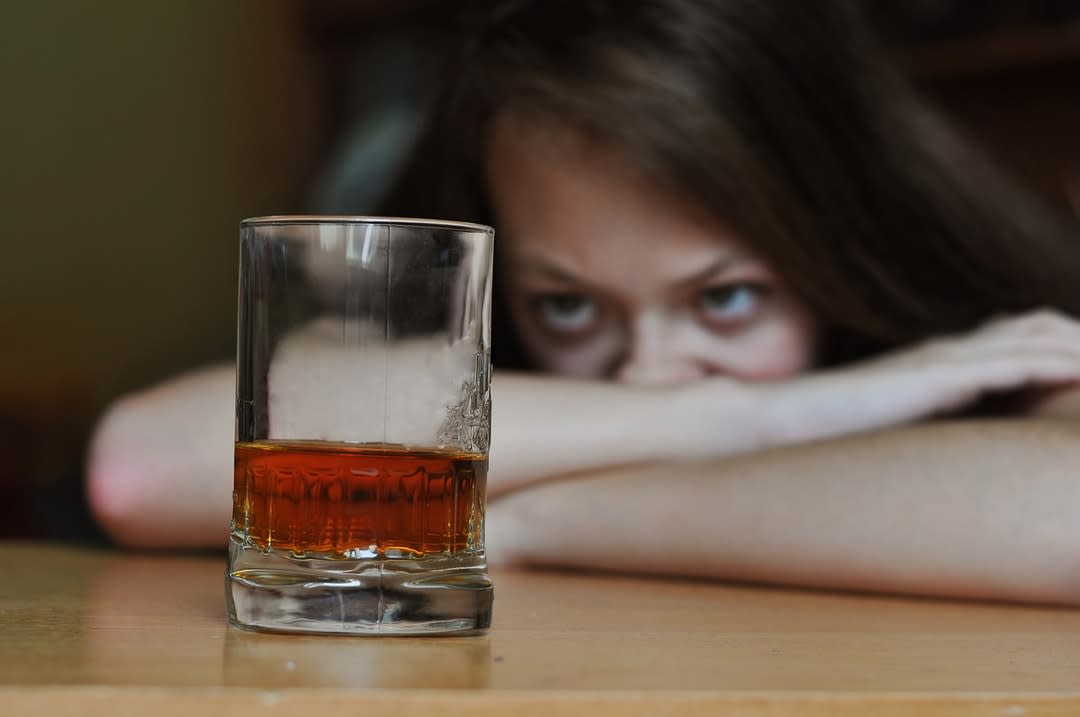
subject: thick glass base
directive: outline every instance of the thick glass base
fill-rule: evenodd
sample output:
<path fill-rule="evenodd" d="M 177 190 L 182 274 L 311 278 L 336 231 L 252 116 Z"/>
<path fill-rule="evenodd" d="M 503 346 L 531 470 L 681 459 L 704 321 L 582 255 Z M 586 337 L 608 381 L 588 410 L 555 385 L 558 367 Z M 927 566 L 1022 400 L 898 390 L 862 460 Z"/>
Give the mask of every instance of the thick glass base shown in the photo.
<path fill-rule="evenodd" d="M 333 559 L 297 558 L 286 552 L 266 551 L 230 540 L 226 595 L 230 622 L 240 628 L 284 632 L 384 635 L 419 635 L 475 633 L 485 631 L 491 624 L 493 589 L 482 555 L 440 556 L 414 559 Z"/>

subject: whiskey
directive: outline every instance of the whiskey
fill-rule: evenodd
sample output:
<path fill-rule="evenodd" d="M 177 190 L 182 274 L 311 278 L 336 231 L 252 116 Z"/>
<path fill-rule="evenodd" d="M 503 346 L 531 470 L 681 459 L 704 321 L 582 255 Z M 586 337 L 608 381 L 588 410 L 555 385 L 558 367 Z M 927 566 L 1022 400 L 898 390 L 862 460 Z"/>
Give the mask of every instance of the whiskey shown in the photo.
<path fill-rule="evenodd" d="M 236 443 L 232 532 L 235 541 L 266 550 L 285 550 L 298 557 L 375 558 L 417 558 L 440 554 L 471 554 L 482 549 L 487 457 L 453 450 L 409 450 L 402 447 L 311 442 L 260 441 Z"/>

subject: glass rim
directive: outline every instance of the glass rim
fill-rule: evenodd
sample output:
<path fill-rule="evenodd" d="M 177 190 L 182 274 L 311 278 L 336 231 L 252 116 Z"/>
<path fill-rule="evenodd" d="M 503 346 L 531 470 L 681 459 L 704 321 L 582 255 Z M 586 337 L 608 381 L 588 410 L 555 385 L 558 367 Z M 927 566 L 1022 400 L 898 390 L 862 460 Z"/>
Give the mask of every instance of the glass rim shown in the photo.
<path fill-rule="evenodd" d="M 369 216 L 361 215 L 304 215 L 270 215 L 244 218 L 240 223 L 240 227 L 277 225 L 348 224 L 417 227 L 458 231 L 480 232 L 494 235 L 494 229 L 487 225 L 462 221 L 407 217 Z"/>

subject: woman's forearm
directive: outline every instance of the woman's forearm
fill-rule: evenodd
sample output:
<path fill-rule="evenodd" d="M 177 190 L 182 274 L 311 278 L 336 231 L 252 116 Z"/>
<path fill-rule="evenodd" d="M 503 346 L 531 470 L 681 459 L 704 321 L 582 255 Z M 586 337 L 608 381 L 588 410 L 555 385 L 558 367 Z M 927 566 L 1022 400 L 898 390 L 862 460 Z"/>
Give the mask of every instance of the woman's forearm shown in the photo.
<path fill-rule="evenodd" d="M 532 483 L 570 474 L 679 458 L 683 456 L 726 455 L 758 448 L 760 430 L 755 426 L 751 395 L 733 382 L 713 378 L 691 386 L 668 389 L 646 389 L 611 383 L 589 382 L 511 374 L 496 374 L 493 384 L 493 427 L 489 492 L 493 498 Z"/>
<path fill-rule="evenodd" d="M 116 403 L 97 428 L 88 463 L 88 498 L 99 523 L 117 542 L 134 547 L 205 547 L 225 544 L 231 503 L 235 375 L 233 366 L 222 365 L 182 376 Z M 718 382 L 687 392 L 646 391 L 618 385 L 499 374 L 494 383 L 492 466 L 489 492 L 494 497 L 535 482 L 565 474 L 658 460 L 697 450 L 723 450 L 741 440 L 748 449 L 750 437 L 737 392 Z M 705 417 L 726 412 L 729 422 Z"/>
<path fill-rule="evenodd" d="M 494 558 L 531 564 L 773 582 L 819 587 L 1014 600 L 1080 603 L 1080 428 L 1065 422 L 1013 420 L 923 425 L 759 452 L 727 459 L 661 464 L 608 472 L 589 478 L 540 485 L 505 497 L 490 505 L 488 546 Z"/>

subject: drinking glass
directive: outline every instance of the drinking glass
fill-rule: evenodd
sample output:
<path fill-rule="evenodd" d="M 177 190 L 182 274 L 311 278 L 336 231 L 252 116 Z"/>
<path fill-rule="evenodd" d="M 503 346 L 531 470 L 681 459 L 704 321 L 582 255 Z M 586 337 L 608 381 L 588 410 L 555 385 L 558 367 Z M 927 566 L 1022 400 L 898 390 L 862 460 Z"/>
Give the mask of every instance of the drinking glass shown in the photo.
<path fill-rule="evenodd" d="M 271 216 L 241 222 L 234 490 L 226 590 L 229 618 L 238 627 L 278 631 L 373 634 L 479 633 L 490 625 L 493 590 L 486 568 L 484 546 L 485 493 L 490 426 L 490 315 L 493 230 L 477 224 L 399 218 Z"/>

